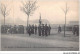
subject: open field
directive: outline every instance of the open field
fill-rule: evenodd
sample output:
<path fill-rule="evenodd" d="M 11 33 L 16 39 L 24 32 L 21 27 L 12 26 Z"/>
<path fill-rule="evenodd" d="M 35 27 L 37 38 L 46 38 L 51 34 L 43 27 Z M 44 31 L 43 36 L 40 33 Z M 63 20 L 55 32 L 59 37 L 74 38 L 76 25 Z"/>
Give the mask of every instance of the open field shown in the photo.
<path fill-rule="evenodd" d="M 56 32 L 58 31 L 53 30 L 55 31 L 51 31 L 51 35 L 47 37 L 43 36 L 45 37 L 32 34 L 30 37 L 28 34 L 2 34 L 1 37 L 1 48 L 4 52 L 4 50 L 7 51 L 40 51 L 38 50 L 43 51 L 74 51 L 75 49 L 75 51 L 79 50 L 79 36 L 76 36 L 71 33 L 72 32 L 66 31 L 66 37 L 64 37 L 63 32 L 59 33 Z"/>

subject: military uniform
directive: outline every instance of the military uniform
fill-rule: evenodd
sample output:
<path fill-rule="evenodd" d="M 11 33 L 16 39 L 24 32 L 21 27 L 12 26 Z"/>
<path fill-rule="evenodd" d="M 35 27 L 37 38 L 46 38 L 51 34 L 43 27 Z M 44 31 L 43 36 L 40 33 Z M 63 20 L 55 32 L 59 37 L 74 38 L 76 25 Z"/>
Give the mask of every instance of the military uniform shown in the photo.
<path fill-rule="evenodd" d="M 62 32 L 61 31 L 61 27 L 59 25 L 58 29 L 58 33 Z"/>
<path fill-rule="evenodd" d="M 50 35 L 51 28 L 49 24 L 48 31 L 48 35 Z"/>
<path fill-rule="evenodd" d="M 31 26 L 29 24 L 28 29 L 28 33 L 30 37 L 31 34 Z"/>
<path fill-rule="evenodd" d="M 78 37 L 79 35 L 79 26 L 76 25 L 75 29 L 76 27 L 75 32 Z"/>
<path fill-rule="evenodd" d="M 77 27 L 76 32 L 77 36 L 79 36 L 79 27 Z"/>
<path fill-rule="evenodd" d="M 44 28 L 45 30 L 44 25 L 43 23 L 41 27 L 42 31 L 42 36 L 44 36 L 45 32 Z"/>
<path fill-rule="evenodd" d="M 46 23 L 45 28 L 45 35 L 48 36 L 48 27 Z"/>
<path fill-rule="evenodd" d="M 76 29 L 75 25 L 73 28 L 73 35 L 75 35 Z"/>
<path fill-rule="evenodd" d="M 41 26 L 39 24 L 38 29 L 38 33 L 40 37 L 41 35 Z"/>
<path fill-rule="evenodd" d="M 37 34 L 37 28 L 36 24 L 34 28 L 35 30 L 35 34 Z"/>
<path fill-rule="evenodd" d="M 31 33 L 34 34 L 34 25 L 32 25 L 31 29 Z"/>

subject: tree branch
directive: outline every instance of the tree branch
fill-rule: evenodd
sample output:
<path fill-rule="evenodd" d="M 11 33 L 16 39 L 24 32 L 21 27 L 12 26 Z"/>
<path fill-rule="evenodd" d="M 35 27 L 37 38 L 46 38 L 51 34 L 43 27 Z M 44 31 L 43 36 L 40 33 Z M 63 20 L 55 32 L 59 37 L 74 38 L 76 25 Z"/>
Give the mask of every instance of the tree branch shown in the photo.
<path fill-rule="evenodd" d="M 37 2 L 36 1 L 32 2 L 33 1 L 29 1 L 25 3 L 24 4 L 22 1 L 23 7 L 20 8 L 24 11 L 22 12 L 26 13 L 28 15 L 34 14 L 32 13 L 37 9 L 36 4 Z"/>
<path fill-rule="evenodd" d="M 6 6 L 3 4 L 1 4 L 1 9 L 0 10 L 2 15 L 5 16 L 9 15 L 9 11 L 11 10 L 7 10 L 7 6 Z"/>

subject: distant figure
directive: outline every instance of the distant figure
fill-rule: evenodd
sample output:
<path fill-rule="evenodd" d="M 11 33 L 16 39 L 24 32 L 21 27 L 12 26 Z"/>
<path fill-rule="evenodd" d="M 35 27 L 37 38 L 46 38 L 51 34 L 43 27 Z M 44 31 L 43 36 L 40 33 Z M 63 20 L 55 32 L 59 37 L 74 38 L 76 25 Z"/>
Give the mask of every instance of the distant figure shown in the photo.
<path fill-rule="evenodd" d="M 74 26 L 73 29 L 73 34 L 79 36 L 79 26 Z"/>
<path fill-rule="evenodd" d="M 75 35 L 76 31 L 76 27 L 74 25 L 73 30 L 73 35 Z"/>
<path fill-rule="evenodd" d="M 46 23 L 45 26 L 45 36 L 48 36 L 48 29 L 49 29 Z"/>
<path fill-rule="evenodd" d="M 31 26 L 29 24 L 27 31 L 28 29 L 28 33 L 30 37 L 31 35 Z"/>
<path fill-rule="evenodd" d="M 76 35 L 79 36 L 79 26 L 76 26 Z"/>
<path fill-rule="evenodd" d="M 38 28 L 38 33 L 40 37 L 41 35 L 41 25 L 39 25 Z"/>
<path fill-rule="evenodd" d="M 44 28 L 45 30 L 44 25 L 43 23 L 41 27 L 42 31 L 42 35 L 43 37 L 45 33 L 44 30 L 45 32 Z"/>
<path fill-rule="evenodd" d="M 35 24 L 34 31 L 35 29 L 35 34 L 37 34 L 37 26 Z"/>
<path fill-rule="evenodd" d="M 32 25 L 31 28 L 31 33 L 34 34 L 34 25 Z"/>
<path fill-rule="evenodd" d="M 58 31 L 59 34 L 61 32 L 61 28 L 59 24 Z"/>
<path fill-rule="evenodd" d="M 51 30 L 51 26 L 49 24 L 48 29 L 48 35 L 50 35 Z"/>

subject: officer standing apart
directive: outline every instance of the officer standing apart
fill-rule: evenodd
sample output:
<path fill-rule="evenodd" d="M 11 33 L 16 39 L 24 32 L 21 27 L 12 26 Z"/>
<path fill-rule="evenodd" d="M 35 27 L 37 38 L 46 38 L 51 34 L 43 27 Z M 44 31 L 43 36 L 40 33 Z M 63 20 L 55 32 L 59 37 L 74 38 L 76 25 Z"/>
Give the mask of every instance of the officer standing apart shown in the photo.
<path fill-rule="evenodd" d="M 74 25 L 73 29 L 72 33 L 73 31 L 73 35 L 75 35 L 76 31 L 76 27 Z"/>
<path fill-rule="evenodd" d="M 61 28 L 59 24 L 58 31 L 59 34 L 61 32 Z"/>

